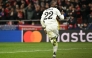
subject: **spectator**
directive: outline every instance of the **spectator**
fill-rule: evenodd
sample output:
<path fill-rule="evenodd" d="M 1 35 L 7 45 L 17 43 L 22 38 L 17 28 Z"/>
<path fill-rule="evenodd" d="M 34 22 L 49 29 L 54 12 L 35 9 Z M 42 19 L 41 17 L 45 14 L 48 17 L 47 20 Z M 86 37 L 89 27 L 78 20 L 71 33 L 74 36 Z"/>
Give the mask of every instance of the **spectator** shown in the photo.
<path fill-rule="evenodd" d="M 16 9 L 17 2 L 15 1 L 13 5 L 13 8 Z M 18 6 L 18 8 L 19 8 L 19 7 Z"/>
<path fill-rule="evenodd" d="M 13 6 L 14 2 L 14 0 L 8 0 L 7 2 L 12 6 Z"/>
<path fill-rule="evenodd" d="M 91 3 L 89 11 L 90 11 L 89 15 L 92 11 L 92 3 Z"/>
<path fill-rule="evenodd" d="M 44 1 L 42 2 L 40 2 L 40 6 L 43 7 L 45 7 L 45 5 Z"/>
<path fill-rule="evenodd" d="M 80 7 L 80 1 L 78 0 L 76 0 L 73 2 L 74 6 L 79 5 Z"/>
<path fill-rule="evenodd" d="M 88 26 L 88 30 L 92 30 L 92 23 L 89 23 Z"/>
<path fill-rule="evenodd" d="M 80 0 L 81 4 L 87 4 L 87 0 Z"/>
<path fill-rule="evenodd" d="M 9 25 L 13 25 L 13 22 L 11 21 L 9 21 L 5 24 Z"/>
<path fill-rule="evenodd" d="M 67 17 L 71 16 L 72 15 L 76 16 L 75 15 L 75 9 L 71 6 L 70 5 L 69 9 L 66 10 Z"/>
<path fill-rule="evenodd" d="M 92 23 L 92 12 L 87 16 L 88 20 L 88 23 Z"/>
<path fill-rule="evenodd" d="M 0 8 L 0 20 L 4 20 L 5 19 L 5 15 L 4 8 Z"/>
<path fill-rule="evenodd" d="M 60 5 L 59 7 L 58 5 L 58 8 L 61 12 L 62 10 L 65 11 L 63 8 L 64 7 Z"/>
<path fill-rule="evenodd" d="M 65 5 L 67 9 L 68 9 L 71 4 L 70 0 L 65 0 Z"/>
<path fill-rule="evenodd" d="M 21 4 L 20 8 L 25 14 L 25 4 Z"/>
<path fill-rule="evenodd" d="M 24 25 L 25 24 L 24 21 L 20 21 L 22 20 L 18 21 L 18 25 Z"/>
<path fill-rule="evenodd" d="M 68 29 L 74 29 L 76 26 L 76 18 L 75 20 L 74 16 L 70 16 L 70 19 L 68 21 L 69 25 Z"/>
<path fill-rule="evenodd" d="M 83 4 L 81 9 L 81 13 L 83 21 L 84 22 L 88 21 L 86 20 L 87 18 L 87 6 L 84 4 Z"/>
<path fill-rule="evenodd" d="M 10 13 L 10 20 L 14 20 L 17 19 L 16 16 L 16 14 L 17 16 L 16 11 L 14 11 L 14 8 L 11 8 Z"/>
<path fill-rule="evenodd" d="M 20 7 L 21 5 L 21 0 L 16 0 L 17 5 Z"/>
<path fill-rule="evenodd" d="M 34 11 L 32 19 L 40 19 L 41 18 L 41 14 L 40 7 L 39 5 L 35 5 L 35 11 Z"/>
<path fill-rule="evenodd" d="M 78 3 L 75 7 L 75 10 L 77 18 L 80 18 L 81 16 L 81 9 Z"/>
<path fill-rule="evenodd" d="M 9 20 L 10 16 L 9 17 L 10 11 L 9 7 L 6 7 L 5 10 L 5 16 L 6 18 L 4 19 Z"/>
<path fill-rule="evenodd" d="M 41 13 L 41 16 L 42 14 L 45 9 L 45 7 L 41 7 L 41 11 L 40 9 Z"/>
<path fill-rule="evenodd" d="M 17 19 L 19 20 L 23 20 L 24 18 L 24 13 L 22 9 L 17 9 Z"/>
<path fill-rule="evenodd" d="M 15 9 L 19 9 L 19 5 L 17 5 L 16 4 Z"/>
<path fill-rule="evenodd" d="M 23 13 L 24 19 L 26 19 L 25 8 L 25 4 L 21 4 L 20 8 Z"/>
<path fill-rule="evenodd" d="M 22 4 L 24 8 L 25 6 L 26 8 L 26 4 L 25 0 L 21 0 L 21 2 L 20 9 Z"/>
<path fill-rule="evenodd" d="M 89 29 L 88 28 L 88 24 L 87 23 L 83 23 L 82 29 L 85 30 Z"/>
<path fill-rule="evenodd" d="M 25 13 L 26 17 L 28 20 L 32 19 L 33 11 L 31 3 L 25 8 Z"/>
<path fill-rule="evenodd" d="M 49 3 L 46 3 L 45 8 L 48 9 L 49 7 Z"/>
<path fill-rule="evenodd" d="M 29 5 L 30 3 L 30 1 L 28 0 L 26 0 L 26 4 Z"/>
<path fill-rule="evenodd" d="M 89 15 L 92 11 L 91 7 L 92 9 L 92 3 L 89 3 L 87 6 L 87 14 Z"/>
<path fill-rule="evenodd" d="M 66 14 L 64 10 L 61 10 L 61 14 L 63 14 L 66 20 Z"/>

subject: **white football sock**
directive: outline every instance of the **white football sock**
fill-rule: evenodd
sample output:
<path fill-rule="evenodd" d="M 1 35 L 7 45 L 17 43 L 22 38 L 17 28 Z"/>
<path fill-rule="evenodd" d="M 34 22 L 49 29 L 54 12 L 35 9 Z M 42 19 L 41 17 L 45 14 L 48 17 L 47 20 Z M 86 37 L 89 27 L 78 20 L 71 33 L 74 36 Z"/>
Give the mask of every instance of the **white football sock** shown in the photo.
<path fill-rule="evenodd" d="M 58 48 L 57 44 L 56 46 L 53 46 L 53 53 L 56 53 Z"/>

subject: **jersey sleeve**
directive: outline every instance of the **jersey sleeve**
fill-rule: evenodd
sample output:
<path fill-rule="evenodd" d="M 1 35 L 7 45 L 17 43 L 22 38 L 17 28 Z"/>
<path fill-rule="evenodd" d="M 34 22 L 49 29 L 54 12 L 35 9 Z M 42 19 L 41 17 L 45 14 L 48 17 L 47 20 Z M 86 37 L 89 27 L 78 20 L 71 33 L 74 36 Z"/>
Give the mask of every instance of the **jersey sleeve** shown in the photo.
<path fill-rule="evenodd" d="M 41 18 L 40 22 L 43 28 L 45 28 L 45 23 L 44 22 L 45 14 L 44 16 L 45 11 L 44 11 L 41 17 Z"/>
<path fill-rule="evenodd" d="M 56 8 L 56 12 L 58 16 L 60 19 L 60 20 L 64 20 L 64 15 L 60 13 L 61 12 L 57 9 Z"/>

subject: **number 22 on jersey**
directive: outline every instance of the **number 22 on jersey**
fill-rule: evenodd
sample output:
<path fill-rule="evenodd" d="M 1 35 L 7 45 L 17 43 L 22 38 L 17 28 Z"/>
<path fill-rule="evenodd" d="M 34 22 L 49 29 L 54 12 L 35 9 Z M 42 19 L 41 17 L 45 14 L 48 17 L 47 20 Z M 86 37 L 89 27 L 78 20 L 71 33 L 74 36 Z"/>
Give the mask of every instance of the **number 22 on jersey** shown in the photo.
<path fill-rule="evenodd" d="M 54 18 L 51 16 L 53 15 L 53 11 L 48 11 L 50 12 L 45 12 L 45 19 L 44 20 L 50 19 Z"/>

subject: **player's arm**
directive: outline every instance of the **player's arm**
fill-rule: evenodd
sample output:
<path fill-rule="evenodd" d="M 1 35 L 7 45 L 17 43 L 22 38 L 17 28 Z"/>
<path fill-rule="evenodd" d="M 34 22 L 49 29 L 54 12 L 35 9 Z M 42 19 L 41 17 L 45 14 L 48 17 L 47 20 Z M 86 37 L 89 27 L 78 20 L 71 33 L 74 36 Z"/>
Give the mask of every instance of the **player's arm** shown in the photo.
<path fill-rule="evenodd" d="M 44 20 L 45 16 L 43 11 L 42 17 L 41 15 L 41 20 L 40 20 L 43 30 L 44 28 L 45 33 L 47 33 L 45 28 L 46 28 Z"/>
<path fill-rule="evenodd" d="M 64 15 L 60 13 L 60 12 L 57 8 L 56 10 L 57 14 L 60 19 L 60 20 L 64 20 Z"/>
<path fill-rule="evenodd" d="M 45 28 L 46 27 L 44 23 L 45 23 L 44 20 L 45 16 L 43 11 L 43 14 L 42 14 L 40 22 L 42 26 L 42 28 Z"/>

